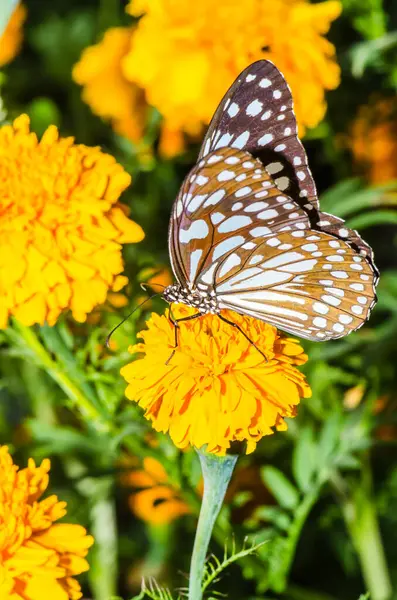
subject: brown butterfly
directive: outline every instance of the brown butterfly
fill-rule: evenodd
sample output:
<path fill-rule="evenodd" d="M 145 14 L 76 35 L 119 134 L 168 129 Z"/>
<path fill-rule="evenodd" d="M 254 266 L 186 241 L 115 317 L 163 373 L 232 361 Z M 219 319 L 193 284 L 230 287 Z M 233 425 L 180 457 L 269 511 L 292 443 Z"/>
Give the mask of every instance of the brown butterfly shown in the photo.
<path fill-rule="evenodd" d="M 257 61 L 243 71 L 222 100 L 211 122 L 199 155 L 198 162 L 186 178 L 173 206 L 169 232 L 169 248 L 172 266 L 177 283 L 165 289 L 163 296 L 168 302 L 181 302 L 196 308 L 198 312 L 190 318 L 210 313 L 220 314 L 221 309 L 228 309 L 263 320 L 299 337 L 320 341 L 342 337 L 362 326 L 376 302 L 375 287 L 379 278 L 371 249 L 356 232 L 347 228 L 342 219 L 320 212 L 316 188 L 308 166 L 306 153 L 297 135 L 297 126 L 290 89 L 280 71 L 270 61 Z"/>

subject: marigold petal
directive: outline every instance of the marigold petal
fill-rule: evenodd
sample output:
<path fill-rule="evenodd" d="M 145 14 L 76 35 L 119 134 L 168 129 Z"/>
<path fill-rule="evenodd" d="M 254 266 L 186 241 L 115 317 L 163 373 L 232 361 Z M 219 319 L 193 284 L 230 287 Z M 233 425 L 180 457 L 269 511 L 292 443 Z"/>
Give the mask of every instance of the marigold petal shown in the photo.
<path fill-rule="evenodd" d="M 183 515 L 190 512 L 189 507 L 181 500 L 177 498 L 172 490 L 165 486 L 158 486 L 141 491 L 129 497 L 129 502 L 131 509 L 138 517 L 145 521 L 155 524 L 162 524 L 169 523 Z"/>
<path fill-rule="evenodd" d="M 71 577 L 88 569 L 88 563 L 84 558 L 93 542 L 92 537 L 86 535 L 85 529 L 79 525 L 53 524 L 56 520 L 64 516 L 66 504 L 53 495 L 39 500 L 48 485 L 50 462 L 47 458 L 38 467 L 31 458 L 26 469 L 19 470 L 13 463 L 6 446 L 0 446 L 0 513 L 4 519 L 0 532 L 0 597 L 9 600 L 43 600 L 43 593 L 50 594 L 52 599 L 61 600 L 78 600 L 82 596 L 79 584 Z"/>
<path fill-rule="evenodd" d="M 192 7 L 177 1 L 140 2 L 137 8 L 135 0 L 126 9 L 132 14 L 142 14 L 133 36 L 129 50 L 121 61 L 125 79 L 145 90 L 148 101 L 162 113 L 169 131 L 199 135 L 203 124 L 208 123 L 225 91 L 242 69 L 255 60 L 265 58 L 272 60 L 286 76 L 293 92 L 300 131 L 315 125 L 323 118 L 326 108 L 324 96 L 326 90 L 335 88 L 339 84 L 340 72 L 335 60 L 335 48 L 325 38 L 332 22 L 341 13 L 341 3 L 333 0 L 313 4 L 307 1 L 273 0 L 247 0 L 242 11 L 240 0 L 219 0 L 215 13 L 211 0 L 203 0 Z M 213 64 L 216 64 L 216 77 L 213 76 Z M 299 55 L 293 50 L 300 48 Z"/>
<path fill-rule="evenodd" d="M 298 341 L 280 335 L 275 328 L 261 321 L 224 311 L 269 358 L 266 362 L 256 349 L 241 333 L 219 319 L 217 315 L 207 315 L 181 324 L 179 331 L 179 344 L 169 362 L 174 343 L 173 325 L 166 316 L 152 315 L 148 322 L 148 329 L 139 334 L 145 341 L 130 350 L 144 353 L 142 357 L 122 369 L 121 373 L 128 383 L 126 396 L 140 404 L 155 430 L 169 433 L 175 444 L 182 449 L 190 444 L 199 447 L 207 444 L 207 450 L 223 455 L 234 441 L 246 441 L 246 452 L 252 451 L 262 436 L 272 434 L 276 428 L 284 428 L 284 417 L 294 417 L 301 397 L 310 397 L 310 389 L 302 373 L 297 370 L 295 365 L 303 363 L 308 359 Z M 177 318 L 191 314 L 193 309 L 178 305 L 172 309 Z"/>
<path fill-rule="evenodd" d="M 84 321 L 95 306 L 104 302 L 109 291 L 120 284 L 119 276 L 123 269 L 122 244 L 136 242 L 143 238 L 142 228 L 128 218 L 128 209 L 118 202 L 120 195 L 130 183 L 131 177 L 113 158 L 98 149 L 75 144 L 73 138 L 59 138 L 57 127 L 50 126 L 39 142 L 36 135 L 29 132 L 29 116 L 21 115 L 10 125 L 0 127 L 0 235 L 2 242 L 0 252 L 0 326 L 5 327 L 8 316 L 13 315 L 26 325 L 49 323 L 54 324 L 63 310 L 70 309 L 78 321 Z"/>

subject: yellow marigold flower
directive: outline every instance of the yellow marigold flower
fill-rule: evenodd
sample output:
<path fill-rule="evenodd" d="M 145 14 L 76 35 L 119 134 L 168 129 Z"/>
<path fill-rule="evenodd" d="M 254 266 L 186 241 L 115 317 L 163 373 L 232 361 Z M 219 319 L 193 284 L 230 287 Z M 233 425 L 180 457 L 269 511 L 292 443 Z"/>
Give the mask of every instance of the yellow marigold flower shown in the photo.
<path fill-rule="evenodd" d="M 83 99 L 91 108 L 94 113 L 105 119 L 110 119 L 116 132 L 136 142 L 141 139 L 146 119 L 147 106 L 143 90 L 125 79 L 121 66 L 122 59 L 129 50 L 133 29 L 128 27 L 117 27 L 109 29 L 99 43 L 85 49 L 79 61 L 73 69 L 73 77 L 76 82 L 84 87 L 83 94 Z"/>
<path fill-rule="evenodd" d="M 246 453 L 252 452 L 261 438 L 274 432 L 273 428 L 282 430 L 287 428 L 284 417 L 294 417 L 301 397 L 309 397 L 311 392 L 304 376 L 294 367 L 306 362 L 307 356 L 297 341 L 280 335 L 276 328 L 263 322 L 228 311 L 223 311 L 224 315 L 238 324 L 249 337 L 267 356 L 267 362 L 258 351 L 239 331 L 213 315 L 207 315 L 180 324 L 178 347 L 170 362 L 166 364 L 174 347 L 174 328 L 167 316 L 152 315 L 148 323 L 148 329 L 138 335 L 145 341 L 130 348 L 131 352 L 141 352 L 145 356 L 124 367 L 121 372 L 128 383 L 126 395 L 145 409 L 145 417 L 151 421 L 155 430 L 169 433 L 175 445 L 183 449 L 190 444 L 199 448 L 207 443 L 207 451 L 223 455 L 234 441 L 246 441 Z M 176 318 L 193 314 L 195 310 L 182 305 L 177 305 L 172 309 Z"/>
<path fill-rule="evenodd" d="M 22 115 L 11 125 L 3 126 L 0 131 L 0 327 L 6 327 L 8 316 L 13 315 L 25 325 L 48 322 L 53 325 L 63 309 L 70 309 L 76 321 L 84 321 L 87 315 L 95 306 L 104 302 L 108 291 L 119 291 L 128 281 L 123 275 L 122 244 L 140 241 L 144 237 L 140 226 L 128 219 L 128 208 L 118 203 L 119 194 L 130 184 L 130 177 L 111 155 L 104 154 L 99 148 L 73 144 L 73 138 L 60 138 L 56 126 L 50 126 L 39 141 L 34 133 L 30 132 L 28 115 Z"/>
<path fill-rule="evenodd" d="M 177 490 L 173 489 L 168 483 L 168 477 L 166 472 L 159 461 L 151 457 L 146 457 L 143 461 L 143 469 L 134 471 L 124 476 L 123 481 L 125 485 L 131 486 L 139 490 L 130 496 L 129 503 L 131 510 L 141 519 L 151 524 L 158 525 L 169 523 L 183 515 L 189 513 L 190 509 L 181 499 Z"/>
<path fill-rule="evenodd" d="M 6 446 L 0 446 L 0 599 L 5 600 L 78 600 L 82 595 L 79 583 L 72 577 L 88 570 L 89 566 L 85 558 L 93 540 L 82 526 L 55 522 L 66 514 L 66 503 L 58 500 L 57 496 L 53 495 L 40 500 L 49 483 L 50 460 L 46 459 L 38 467 L 31 458 L 26 469 L 20 469 L 14 464 Z"/>
<path fill-rule="evenodd" d="M 371 103 L 360 108 L 356 119 L 352 127 L 349 143 L 355 161 L 359 171 L 365 175 L 371 184 L 382 184 L 397 178 L 397 163 L 396 159 L 397 149 L 397 102 L 395 98 L 390 99 L 374 99 Z"/>
<path fill-rule="evenodd" d="M 0 67 L 12 61 L 19 51 L 22 43 L 23 30 L 21 29 L 26 18 L 26 9 L 22 4 L 18 4 L 13 13 L 9 21 L 5 30 L 0 38 Z"/>
<path fill-rule="evenodd" d="M 242 69 L 255 60 L 265 58 L 271 59 L 284 74 L 292 89 L 301 135 L 307 127 L 313 127 L 323 118 L 326 108 L 324 96 L 325 90 L 334 89 L 339 84 L 340 72 L 335 60 L 335 48 L 324 36 L 328 31 L 332 22 L 341 13 L 341 2 L 333 0 L 312 4 L 306 0 L 246 0 L 243 7 L 240 0 L 219 0 L 215 8 L 212 0 L 190 3 L 179 0 L 165 0 L 141 1 L 131 0 L 127 10 L 134 16 L 143 15 L 138 24 L 131 43 L 131 49 L 123 60 L 124 73 L 127 79 L 145 89 L 148 102 L 158 108 L 165 118 L 167 127 L 172 131 L 181 130 L 197 136 L 203 124 L 207 124 L 224 93 Z"/>

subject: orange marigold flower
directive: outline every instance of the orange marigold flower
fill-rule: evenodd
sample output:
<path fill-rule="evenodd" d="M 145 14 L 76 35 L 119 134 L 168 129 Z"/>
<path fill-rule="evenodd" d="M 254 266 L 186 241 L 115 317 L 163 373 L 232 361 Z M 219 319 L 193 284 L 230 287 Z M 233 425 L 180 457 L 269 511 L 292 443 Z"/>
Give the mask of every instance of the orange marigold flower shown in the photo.
<path fill-rule="evenodd" d="M 159 525 L 169 523 L 183 515 L 189 513 L 190 509 L 181 499 L 177 491 L 168 484 L 168 477 L 166 472 L 159 461 L 151 457 L 146 457 L 143 461 L 143 469 L 134 471 L 124 476 L 123 479 L 124 484 L 139 489 L 135 493 L 130 496 L 129 501 L 130 508 L 138 517 L 147 522 L 152 524 Z"/>
<path fill-rule="evenodd" d="M 127 9 L 134 16 L 142 15 L 131 42 L 131 49 L 123 60 L 124 76 L 145 90 L 148 102 L 157 108 L 164 116 L 167 128 L 172 131 L 181 130 L 197 136 L 203 124 L 207 124 L 224 93 L 244 67 L 257 59 L 266 58 L 271 59 L 284 74 L 292 89 L 301 135 L 307 127 L 313 127 L 323 118 L 326 108 L 324 91 L 336 88 L 340 79 L 340 71 L 335 59 L 335 48 L 324 36 L 328 31 L 332 22 L 341 13 L 341 2 L 333 0 L 312 4 L 306 0 L 246 0 L 243 10 L 241 0 L 218 0 L 215 10 L 213 0 L 191 3 L 175 0 L 131 1 Z"/>
<path fill-rule="evenodd" d="M 66 503 L 58 500 L 57 496 L 53 495 L 40 500 L 49 483 L 50 460 L 46 459 L 38 467 L 31 458 L 26 469 L 20 469 L 14 464 L 6 446 L 0 446 L 0 597 L 4 600 L 78 600 L 82 595 L 79 583 L 72 577 L 90 569 L 85 557 L 94 539 L 88 535 L 83 527 L 75 524 L 54 523 L 66 514 Z"/>
<path fill-rule="evenodd" d="M 155 289 L 159 291 L 161 287 L 167 287 L 173 283 L 173 278 L 169 267 L 160 264 L 156 267 L 146 267 L 140 271 L 139 275 L 139 279 Z"/>
<path fill-rule="evenodd" d="M 224 315 L 239 325 L 248 336 L 267 357 L 267 362 L 254 346 L 237 330 L 214 315 L 207 315 L 180 324 L 179 343 L 175 353 L 166 365 L 174 346 L 174 328 L 168 317 L 153 314 L 148 323 L 148 329 L 138 335 L 145 341 L 130 348 L 130 352 L 142 352 L 145 356 L 125 366 L 121 372 L 128 383 L 126 395 L 145 409 L 145 417 L 151 421 L 155 430 L 169 433 L 175 445 L 183 449 L 190 444 L 199 448 L 207 443 L 207 451 L 223 455 L 234 441 L 245 441 L 247 454 L 252 452 L 261 438 L 274 432 L 273 428 L 285 430 L 287 426 L 283 417 L 294 417 L 301 397 L 309 397 L 311 392 L 304 376 L 294 367 L 306 362 L 307 356 L 297 341 L 280 335 L 276 328 L 263 322 L 228 311 L 222 311 Z M 193 314 L 195 310 L 182 305 L 177 305 L 172 309 L 176 318 Z"/>
<path fill-rule="evenodd" d="M 142 141 L 148 114 L 148 105 L 146 99 L 145 91 L 134 82 L 127 78 L 124 71 L 123 60 L 130 50 L 135 31 L 135 27 L 116 27 L 108 30 L 100 42 L 85 49 L 79 61 L 73 69 L 73 79 L 80 85 L 84 86 L 82 97 L 95 114 L 110 121 L 114 130 L 120 135 L 125 137 L 136 143 Z M 170 158 L 182 152 L 185 146 L 183 135 L 180 131 L 171 130 L 164 124 L 161 128 L 159 150 L 162 156 Z M 144 145 L 140 149 L 139 157 L 142 164 L 151 162 L 152 158 L 150 149 Z"/>
<path fill-rule="evenodd" d="M 76 82 L 84 87 L 82 98 L 91 108 L 94 113 L 105 119 L 110 119 L 116 132 L 136 142 L 142 137 L 146 119 L 147 106 L 143 90 L 125 79 L 120 63 L 129 50 L 133 29 L 128 27 L 118 27 L 109 29 L 99 43 L 85 49 L 79 61 L 73 69 L 73 77 Z"/>
<path fill-rule="evenodd" d="M 119 291 L 128 281 L 123 275 L 122 244 L 140 241 L 144 237 L 140 226 L 128 219 L 128 208 L 118 203 L 119 194 L 130 184 L 130 177 L 112 156 L 105 154 L 98 148 L 75 144 L 72 137 L 60 138 L 56 126 L 50 126 L 39 141 L 34 133 L 30 132 L 28 115 L 22 115 L 11 125 L 2 126 L 0 133 L 0 327 L 6 327 L 8 316 L 13 315 L 25 325 L 48 322 L 52 326 L 64 309 L 70 309 L 76 321 L 84 321 L 87 315 L 95 306 L 104 302 L 109 291 Z"/>
<path fill-rule="evenodd" d="M 22 4 L 18 4 L 13 13 L 3 33 L 0 38 L 0 67 L 12 61 L 19 51 L 22 43 L 23 32 L 22 27 L 26 17 L 26 9 Z"/>
<path fill-rule="evenodd" d="M 397 149 L 397 102 L 395 98 L 388 99 L 375 99 L 367 105 L 360 107 L 352 128 L 349 143 L 356 164 L 359 171 L 366 176 L 371 184 L 382 184 L 397 178 L 397 163 L 396 159 Z"/>

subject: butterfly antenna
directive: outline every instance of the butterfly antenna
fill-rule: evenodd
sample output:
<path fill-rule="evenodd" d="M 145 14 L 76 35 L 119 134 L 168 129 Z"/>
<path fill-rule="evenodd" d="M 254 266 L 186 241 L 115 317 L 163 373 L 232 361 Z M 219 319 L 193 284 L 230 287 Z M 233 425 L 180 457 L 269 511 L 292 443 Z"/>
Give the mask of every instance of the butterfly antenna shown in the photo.
<path fill-rule="evenodd" d="M 122 325 L 140 308 L 147 302 L 149 301 L 160 294 L 160 292 L 153 294 L 144 300 L 137 306 L 119 323 L 113 328 L 106 338 L 106 345 L 109 349 L 110 347 L 110 340 L 112 336 L 118 328 Z M 142 288 L 142 283 L 141 286 Z"/>
<path fill-rule="evenodd" d="M 160 287 L 163 289 L 167 289 L 165 288 L 168 287 L 161 284 L 157 283 L 140 283 L 140 287 L 146 292 L 147 292 L 147 287 L 159 286 Z"/>

